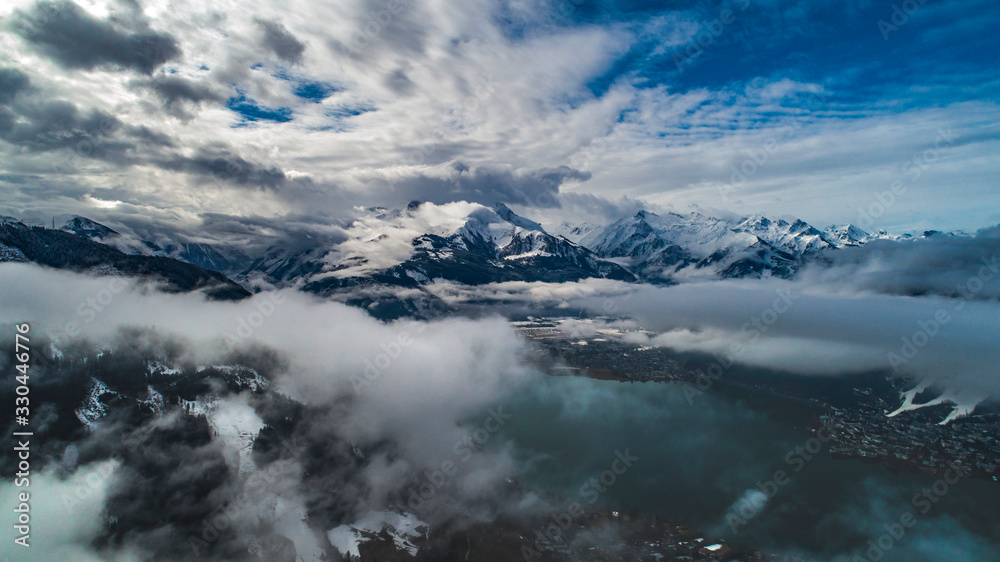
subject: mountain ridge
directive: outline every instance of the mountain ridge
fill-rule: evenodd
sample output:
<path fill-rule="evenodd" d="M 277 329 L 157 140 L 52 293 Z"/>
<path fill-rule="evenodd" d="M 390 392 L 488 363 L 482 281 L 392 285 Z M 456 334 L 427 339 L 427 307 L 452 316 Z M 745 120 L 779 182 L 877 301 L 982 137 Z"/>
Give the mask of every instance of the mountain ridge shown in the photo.
<path fill-rule="evenodd" d="M 831 226 L 821 230 L 799 219 L 771 219 L 760 214 L 728 220 L 694 212 L 657 214 L 645 209 L 607 224 L 564 222 L 548 230 L 539 222 L 519 215 L 502 202 L 490 207 L 465 201 L 441 204 L 414 201 L 402 209 L 373 207 L 361 210 L 345 230 L 347 239 L 329 246 L 318 243 L 293 249 L 276 243 L 255 257 L 235 248 L 184 241 L 151 242 L 122 233 L 85 217 L 73 216 L 58 231 L 92 242 L 103 244 L 127 255 L 169 258 L 222 274 L 245 286 L 293 287 L 322 295 L 363 285 L 378 284 L 416 288 L 433 282 L 452 282 L 471 285 L 510 281 L 574 281 L 587 278 L 605 278 L 631 282 L 672 283 L 695 279 L 793 277 L 803 263 L 825 252 L 881 240 L 898 241 L 916 238 L 910 235 L 891 235 L 882 230 L 871 234 L 854 225 Z M 0 259 L 7 261 L 33 261 L 16 247 L 0 247 Z"/>
<path fill-rule="evenodd" d="M 0 223 L 0 261 L 31 262 L 52 268 L 109 275 L 118 275 L 135 278 L 154 278 L 164 282 L 163 288 L 172 292 L 183 292 L 203 290 L 209 298 L 220 300 L 237 300 L 250 296 L 248 291 L 221 273 L 205 269 L 183 261 L 163 256 L 128 254 L 112 246 L 98 242 L 93 239 L 114 231 L 96 223 L 87 226 L 87 232 L 95 236 L 82 236 L 74 232 L 27 225 L 19 221 L 6 219 Z M 107 230 L 94 228 L 94 224 Z"/>

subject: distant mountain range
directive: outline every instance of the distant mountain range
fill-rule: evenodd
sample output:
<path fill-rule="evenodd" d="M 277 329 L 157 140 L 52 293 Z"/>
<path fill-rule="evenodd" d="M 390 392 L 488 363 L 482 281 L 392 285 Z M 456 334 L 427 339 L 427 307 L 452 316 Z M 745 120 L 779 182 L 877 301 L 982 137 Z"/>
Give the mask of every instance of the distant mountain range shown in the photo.
<path fill-rule="evenodd" d="M 32 262 L 53 268 L 146 279 L 159 282 L 164 290 L 176 292 L 204 290 L 210 298 L 225 300 L 240 299 L 251 295 L 246 289 L 219 272 L 205 269 L 187 262 L 163 256 L 126 253 L 115 247 L 99 242 L 117 236 L 114 230 L 80 217 L 72 219 L 62 231 L 27 225 L 9 217 L 1 217 L 0 222 L 0 262 Z"/>
<path fill-rule="evenodd" d="M 727 220 L 694 213 L 684 214 L 668 213 L 661 216 L 647 211 L 639 211 L 633 216 L 621 219 L 602 228 L 568 229 L 569 234 L 581 234 L 577 241 L 601 256 L 616 261 L 645 280 L 652 281 L 700 278 L 791 277 L 805 260 L 823 251 L 841 247 L 862 245 L 874 239 L 894 238 L 884 233 L 870 234 L 852 225 L 832 227 L 822 231 L 802 221 L 772 220 L 760 215 L 736 220 Z"/>
<path fill-rule="evenodd" d="M 902 240 L 914 237 L 867 232 L 853 225 L 832 226 L 822 231 L 800 220 L 775 220 L 759 215 L 737 219 L 716 218 L 697 213 L 660 215 L 644 210 L 608 224 L 564 223 L 547 230 L 539 222 L 520 216 L 502 203 L 492 209 L 475 203 L 458 202 L 442 205 L 414 202 L 399 211 L 377 207 L 364 210 L 346 229 L 347 240 L 329 247 L 318 244 L 293 250 L 276 245 L 253 257 L 237 249 L 201 243 L 154 243 L 129 236 L 84 217 L 74 217 L 58 230 L 30 226 L 8 217 L 0 225 L 0 261 L 32 261 L 53 267 L 76 269 L 110 269 L 129 276 L 153 275 L 162 278 L 175 290 L 189 290 L 217 283 L 214 294 L 234 299 L 247 293 L 242 287 L 263 283 L 324 294 L 369 284 L 416 287 L 439 281 L 473 285 L 511 281 L 575 281 L 588 278 L 604 278 L 631 282 L 672 283 L 693 279 L 791 277 L 806 262 L 825 252 L 882 240 Z"/>

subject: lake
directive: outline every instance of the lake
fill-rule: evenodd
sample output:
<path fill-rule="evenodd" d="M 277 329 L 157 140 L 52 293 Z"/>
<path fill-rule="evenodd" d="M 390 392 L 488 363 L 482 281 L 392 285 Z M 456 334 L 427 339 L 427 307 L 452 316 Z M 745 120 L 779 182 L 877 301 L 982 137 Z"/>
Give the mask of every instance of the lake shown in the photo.
<path fill-rule="evenodd" d="M 634 509 L 693 526 L 724 540 L 770 551 L 799 554 L 822 560 L 850 559 L 856 553 L 864 559 L 901 560 L 997 560 L 1000 552 L 1000 484 L 983 480 L 962 480 L 944 489 L 937 475 L 892 472 L 882 466 L 855 460 L 835 460 L 821 449 L 807 426 L 818 413 L 813 407 L 784 399 L 719 387 L 691 397 L 676 383 L 631 383 L 575 377 L 544 377 L 534 386 L 512 397 L 503 407 L 513 415 L 503 432 L 515 443 L 524 467 L 518 479 L 526 486 L 551 491 L 585 504 L 592 500 L 622 510 Z M 614 463 L 618 452 L 638 458 L 626 469 Z M 605 487 L 598 481 L 582 487 L 613 467 L 623 474 L 605 473 Z M 914 505 L 914 497 L 926 489 L 930 493 Z M 912 518 L 899 521 L 909 512 Z"/>

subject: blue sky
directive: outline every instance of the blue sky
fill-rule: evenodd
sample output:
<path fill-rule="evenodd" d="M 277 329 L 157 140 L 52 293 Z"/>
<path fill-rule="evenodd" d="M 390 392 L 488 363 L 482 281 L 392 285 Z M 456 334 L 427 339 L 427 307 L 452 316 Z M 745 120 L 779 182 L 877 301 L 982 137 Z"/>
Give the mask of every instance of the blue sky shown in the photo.
<path fill-rule="evenodd" d="M 818 226 L 864 221 L 888 230 L 976 229 L 1000 223 L 1000 36 L 1000 5 L 986 0 L 803 2 L 753 0 L 664 2 L 469 0 L 428 5 L 407 1 L 248 2 L 242 7 L 188 0 L 87 0 L 44 9 L 31 0 L 17 0 L 0 9 L 0 45 L 8 55 L 0 67 L 1 212 L 39 220 L 53 215 L 80 214 L 198 231 L 226 216 L 236 223 L 294 224 L 316 230 L 349 216 L 353 205 L 405 205 L 409 198 L 435 200 L 500 198 L 538 220 L 604 220 L 643 204 L 661 210 L 802 218 Z"/>

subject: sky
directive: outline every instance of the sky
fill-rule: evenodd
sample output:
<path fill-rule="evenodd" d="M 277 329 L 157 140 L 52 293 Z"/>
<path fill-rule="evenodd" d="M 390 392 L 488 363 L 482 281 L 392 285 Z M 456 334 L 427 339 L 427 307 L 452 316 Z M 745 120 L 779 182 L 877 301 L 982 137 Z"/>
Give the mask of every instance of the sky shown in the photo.
<path fill-rule="evenodd" d="M 181 233 L 192 240 L 337 232 L 360 206 L 403 207 L 409 200 L 504 202 L 530 218 L 612 219 L 636 208 L 801 218 L 818 227 L 859 222 L 902 233 L 929 229 L 974 231 L 1000 223 L 1000 40 L 1000 6 L 989 0 L 794 2 L 759 0 L 704 2 L 455 0 L 418 3 L 410 0 L 245 2 L 169 0 L 91 0 L 44 2 L 13 0 L 0 7 L 0 213 L 42 223 L 79 214 L 114 225 Z"/>

